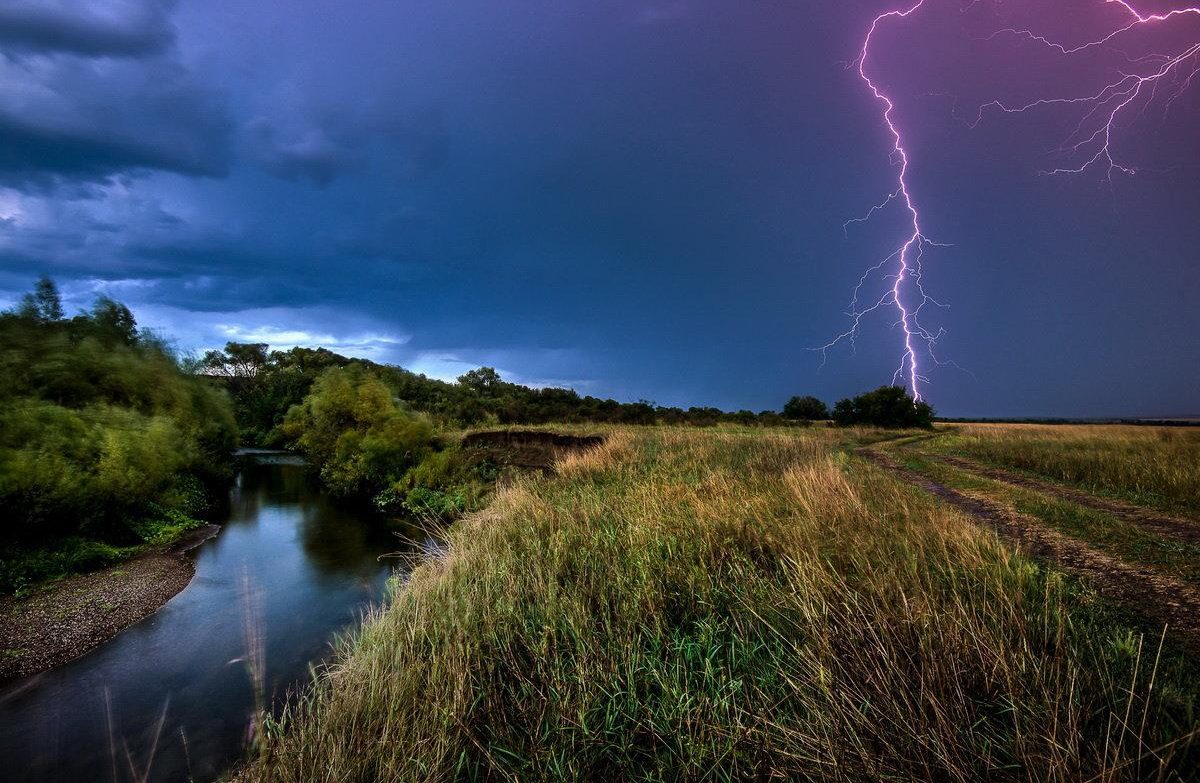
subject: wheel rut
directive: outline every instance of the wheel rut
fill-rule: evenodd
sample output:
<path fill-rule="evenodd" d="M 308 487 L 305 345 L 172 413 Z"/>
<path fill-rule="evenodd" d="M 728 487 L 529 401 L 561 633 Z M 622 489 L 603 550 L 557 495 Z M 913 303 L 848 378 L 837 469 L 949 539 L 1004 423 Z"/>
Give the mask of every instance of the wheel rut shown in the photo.
<path fill-rule="evenodd" d="M 1079 541 L 1052 530 L 1035 518 L 1014 511 L 1000 504 L 965 494 L 899 464 L 888 455 L 871 449 L 859 449 L 855 453 L 897 477 L 936 496 L 996 533 L 1002 539 L 1024 553 L 1083 578 L 1103 596 L 1131 609 L 1153 626 L 1165 625 L 1192 650 L 1200 652 L 1200 590 L 1149 568 L 1129 564 L 1111 557 Z"/>
<path fill-rule="evenodd" d="M 1160 535 L 1193 544 L 1200 544 L 1200 522 L 1161 514 L 1129 504 L 1092 495 L 1088 493 L 999 468 L 994 468 L 960 457 L 921 453 L 922 457 L 934 459 L 977 476 L 1047 495 L 1105 513 Z"/>

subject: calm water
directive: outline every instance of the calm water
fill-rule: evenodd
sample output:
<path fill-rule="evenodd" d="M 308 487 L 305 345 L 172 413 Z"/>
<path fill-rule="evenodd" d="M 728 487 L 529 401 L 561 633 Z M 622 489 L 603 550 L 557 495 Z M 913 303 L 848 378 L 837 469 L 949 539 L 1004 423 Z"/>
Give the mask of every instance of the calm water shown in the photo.
<path fill-rule="evenodd" d="M 398 561 L 380 556 L 402 549 L 398 540 L 364 519 L 330 504 L 300 466 L 260 455 L 244 468 L 232 493 L 230 513 L 218 537 L 195 551 L 197 571 L 192 583 L 156 613 L 74 663 L 8 686 L 0 697 L 0 779 L 7 781 L 213 780 L 242 754 L 256 695 L 246 651 L 262 649 L 265 697 L 270 701 L 307 678 L 309 664 L 329 654 L 331 635 L 356 623 L 364 609 L 383 598 L 387 576 Z"/>

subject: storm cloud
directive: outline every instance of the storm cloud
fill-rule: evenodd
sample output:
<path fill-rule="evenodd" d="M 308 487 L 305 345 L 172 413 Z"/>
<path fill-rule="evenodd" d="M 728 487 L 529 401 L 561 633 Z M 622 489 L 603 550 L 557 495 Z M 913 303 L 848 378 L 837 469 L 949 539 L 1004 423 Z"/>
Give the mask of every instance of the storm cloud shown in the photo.
<path fill-rule="evenodd" d="M 833 399 L 889 380 L 898 354 L 895 329 L 885 317 L 871 323 L 857 350 L 822 358 L 811 350 L 842 330 L 850 290 L 888 241 L 891 216 L 842 230 L 890 190 L 888 140 L 875 103 L 847 68 L 879 3 L 839 4 L 608 1 L 583 5 L 538 0 L 438 3 L 207 0 L 187 2 L 6 3 L 0 16 L 0 300 L 13 301 L 43 272 L 59 277 L 74 307 L 107 290 L 191 351 L 255 335 L 282 344 L 319 343 L 449 377 L 477 364 L 492 364 L 521 381 L 574 384 L 590 393 L 676 404 L 762 409 L 802 392 Z M 966 128 L 950 90 L 966 105 L 1007 79 L 1005 61 L 977 66 L 979 31 L 1011 20 L 964 16 L 956 0 L 940 0 L 925 16 L 880 38 L 880 67 L 899 99 L 897 115 L 912 137 L 913 186 L 922 196 L 931 233 L 945 244 L 925 260 L 930 293 L 953 307 L 930 314 L 948 330 L 940 349 L 975 375 L 939 368 L 930 395 L 942 413 L 1081 415 L 1185 413 L 1196 406 L 1200 347 L 1177 336 L 1196 332 L 1200 195 L 1184 143 L 1157 147 L 1163 173 L 1116 182 L 1037 177 L 1046 153 L 1062 141 L 1063 117 L 1051 115 Z M 1198 108 L 1193 91 L 1151 129 L 1158 139 L 1193 139 Z M 1079 378 L 1103 379 L 1080 397 Z"/>
<path fill-rule="evenodd" d="M 31 53 L 66 52 L 89 56 L 139 57 L 164 51 L 173 43 L 175 32 L 170 18 L 176 0 L 8 0 L 0 9 L 0 45 L 8 54 L 24 52 Z"/>
<path fill-rule="evenodd" d="M 233 125 L 219 89 L 205 84 L 203 74 L 194 73 L 173 47 L 174 29 L 170 21 L 174 2 L 120 0 L 113 2 L 12 3 L 0 8 L 0 41 L 4 54 L 0 65 L 0 185 L 43 188 L 66 182 L 101 181 L 126 172 L 171 171 L 191 176 L 219 176 L 227 173 L 232 151 Z"/>

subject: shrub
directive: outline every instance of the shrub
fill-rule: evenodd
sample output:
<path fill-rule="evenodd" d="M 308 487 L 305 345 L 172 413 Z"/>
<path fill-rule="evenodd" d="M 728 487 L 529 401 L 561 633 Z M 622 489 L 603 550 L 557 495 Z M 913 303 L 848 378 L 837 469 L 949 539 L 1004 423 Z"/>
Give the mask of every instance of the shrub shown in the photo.
<path fill-rule="evenodd" d="M 159 339 L 138 330 L 131 311 L 119 303 L 101 297 L 94 309 L 66 320 L 53 283 L 44 279 L 14 312 L 0 313 L 0 542 L 3 591 L 48 576 L 99 566 L 128 555 L 125 545 L 139 545 L 150 538 L 159 543 L 208 509 L 208 488 L 231 475 L 231 453 L 238 438 L 228 397 L 206 379 L 186 374 Z"/>
<path fill-rule="evenodd" d="M 419 517 L 426 516 L 433 516 L 443 520 L 452 519 L 467 510 L 467 498 L 462 490 L 450 492 L 446 492 L 422 486 L 418 486 L 408 491 L 403 502 L 404 509 L 410 513 Z"/>
<path fill-rule="evenodd" d="M 75 537 L 69 537 L 56 542 L 54 546 L 46 548 L 6 550 L 0 554 L 0 593 L 13 593 L 20 595 L 36 583 L 78 572 L 93 570 L 118 563 L 136 552 L 137 547 L 119 547 L 103 542 Z"/>

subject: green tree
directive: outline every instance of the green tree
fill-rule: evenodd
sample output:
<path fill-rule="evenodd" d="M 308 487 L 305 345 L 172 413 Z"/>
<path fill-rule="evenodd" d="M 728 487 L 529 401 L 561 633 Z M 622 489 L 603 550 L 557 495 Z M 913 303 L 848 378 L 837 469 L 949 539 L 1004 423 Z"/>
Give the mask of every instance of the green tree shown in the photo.
<path fill-rule="evenodd" d="M 788 419 L 795 420 L 824 420 L 830 417 L 828 408 L 824 402 L 813 396 L 793 396 L 783 407 L 783 416 Z"/>
<path fill-rule="evenodd" d="M 917 401 L 900 386 L 885 386 L 853 398 L 838 401 L 833 411 L 833 419 L 840 426 L 866 425 L 891 428 L 932 428 L 934 413 L 933 407 L 923 401 Z"/>
<path fill-rule="evenodd" d="M 335 495 L 371 497 L 399 479 L 440 444 L 428 419 L 400 408 L 387 385 L 363 365 L 355 363 L 343 368 L 330 369 L 320 376 L 302 402 L 289 410 L 281 430 L 320 472 L 323 481 Z"/>
<path fill-rule="evenodd" d="M 132 346 L 138 341 L 139 335 L 135 317 L 128 307 L 105 296 L 101 296 L 97 300 L 88 318 L 94 331 L 103 339 L 119 342 Z"/>
<path fill-rule="evenodd" d="M 23 581 L 81 567 L 73 561 L 64 569 L 61 555 L 68 540 L 102 548 L 162 540 L 163 527 L 190 524 L 229 475 L 236 432 L 228 397 L 209 381 L 186 374 L 160 339 L 139 334 L 133 314 L 122 304 L 102 296 L 91 310 L 64 321 L 54 282 L 43 279 L 14 312 L 0 314 L 0 591 L 11 590 Z M 13 563 L 24 563 L 22 552 L 48 549 L 55 557 L 30 560 L 52 570 L 35 573 Z"/>
<path fill-rule="evenodd" d="M 480 367 L 463 374 L 457 378 L 458 384 L 482 396 L 490 396 L 499 389 L 503 384 L 501 376 L 493 367 Z"/>
<path fill-rule="evenodd" d="M 278 388 L 280 380 L 290 380 L 293 374 L 273 373 L 267 344 L 228 342 L 223 351 L 208 350 L 191 368 L 194 373 L 218 379 L 233 398 L 235 413 L 244 443 L 269 444 L 271 431 L 279 425 L 288 408 L 301 400 L 313 378 L 308 378 L 299 394 L 280 395 Z"/>
<path fill-rule="evenodd" d="M 201 360 L 200 365 L 203 372 L 249 383 L 259 376 L 268 362 L 268 345 L 264 343 L 247 343 L 227 342 L 224 351 L 208 351 Z"/>
<path fill-rule="evenodd" d="M 25 295 L 20 304 L 17 311 L 20 316 L 34 320 L 44 322 L 60 321 L 63 317 L 64 312 L 59 292 L 57 286 L 49 277 L 43 276 L 36 282 L 34 291 Z"/>

